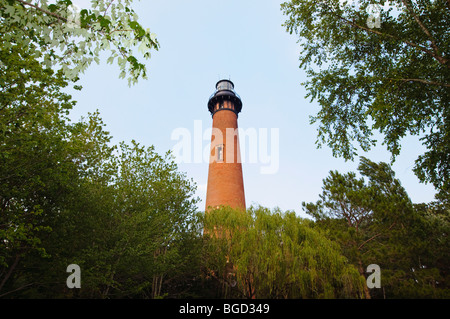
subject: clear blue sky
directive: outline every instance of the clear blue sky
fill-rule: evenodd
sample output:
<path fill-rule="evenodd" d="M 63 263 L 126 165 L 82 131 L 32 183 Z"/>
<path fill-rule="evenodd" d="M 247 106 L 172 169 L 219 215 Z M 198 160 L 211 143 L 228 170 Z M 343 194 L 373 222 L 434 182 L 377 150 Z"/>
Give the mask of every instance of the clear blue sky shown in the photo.
<path fill-rule="evenodd" d="M 298 67 L 299 48 L 296 37 L 287 33 L 282 24 L 285 18 L 280 10 L 281 1 L 269 0 L 169 0 L 144 0 L 133 4 L 141 24 L 156 34 L 161 46 L 160 51 L 154 51 L 151 59 L 147 61 L 149 79 L 129 88 L 126 80 L 118 79 L 119 69 L 114 65 L 107 65 L 105 60 L 99 65 L 93 64 L 81 78 L 82 91 L 73 93 L 73 98 L 79 102 L 72 113 L 74 120 L 98 109 L 115 143 L 134 139 L 144 145 L 154 145 L 158 152 L 162 153 L 172 149 L 177 142 L 171 139 L 172 132 L 179 127 L 194 131 L 194 121 L 202 121 L 203 129 L 209 128 L 213 122 L 206 106 L 219 78 L 230 78 L 243 101 L 243 109 L 239 116 L 239 126 L 244 129 L 253 128 L 278 128 L 280 135 L 279 169 L 276 174 L 265 175 L 260 173 L 261 163 L 243 163 L 247 207 L 255 203 L 271 208 L 278 206 L 283 210 L 294 210 L 302 217 L 301 201 L 315 202 L 321 192 L 322 180 L 327 177 L 330 170 L 337 170 L 341 172 L 356 171 L 358 160 L 351 162 L 332 157 L 330 149 L 325 146 L 321 149 L 316 148 L 316 126 L 309 125 L 309 116 L 315 114 L 319 109 L 318 105 L 305 99 L 306 91 L 301 85 L 305 79 L 305 72 Z M 431 186 L 420 184 L 412 172 L 414 161 L 424 149 L 416 137 L 404 138 L 401 156 L 397 158 L 393 168 L 414 203 L 434 200 L 434 190 Z M 208 169 L 208 163 L 181 163 L 179 168 L 196 181 L 198 188 L 197 194 L 202 200 L 198 207 L 203 211 Z M 360 154 L 374 161 L 390 162 L 390 154 L 381 145 L 369 153 Z M 90 3 L 85 0 L 74 0 L 74 4 Z"/>

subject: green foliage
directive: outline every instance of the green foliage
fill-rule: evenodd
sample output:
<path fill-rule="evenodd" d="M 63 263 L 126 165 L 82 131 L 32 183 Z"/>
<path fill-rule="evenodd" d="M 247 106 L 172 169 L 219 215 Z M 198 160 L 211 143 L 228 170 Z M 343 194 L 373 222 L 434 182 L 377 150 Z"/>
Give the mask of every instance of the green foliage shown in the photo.
<path fill-rule="evenodd" d="M 253 207 L 245 211 L 235 210 L 227 207 L 205 213 L 205 228 L 208 235 L 205 247 L 207 259 L 206 266 L 209 274 L 224 285 L 221 295 L 226 297 L 269 298 L 359 298 L 363 296 L 363 278 L 354 267 L 348 264 L 339 251 L 337 246 L 327 239 L 319 232 L 311 228 L 310 221 L 298 218 L 293 212 L 283 213 L 277 209 L 273 211 L 260 207 Z"/>
<path fill-rule="evenodd" d="M 340 244 L 343 254 L 364 274 L 366 265 L 375 264 L 380 266 L 382 274 L 382 290 L 374 289 L 369 292 L 372 297 L 383 298 L 432 298 L 448 296 L 448 241 L 448 207 L 442 204 L 426 205 L 413 205 L 404 189 L 387 163 L 375 163 L 362 157 L 358 169 L 364 178 L 357 179 L 353 171 L 344 175 L 333 171 L 324 181 L 323 191 L 317 203 L 303 203 L 304 210 L 315 219 L 315 226 L 328 232 L 328 237 Z"/>
<path fill-rule="evenodd" d="M 417 159 L 414 171 L 422 182 L 431 182 L 439 190 L 448 194 L 450 187 L 449 181 L 450 171 L 450 120 L 449 107 L 450 67 L 449 56 L 450 48 L 449 33 L 447 28 L 450 9 L 448 2 L 439 0 L 399 1 L 390 1 L 391 9 L 381 11 L 380 28 L 370 28 L 367 23 L 369 15 L 366 9 L 373 3 L 384 5 L 388 1 L 356 1 L 360 6 L 343 5 L 337 0 L 293 0 L 282 4 L 282 10 L 288 18 L 284 25 L 290 33 L 294 33 L 299 37 L 301 67 L 305 69 L 310 80 L 305 83 L 310 98 L 320 104 L 321 110 L 311 118 L 311 123 L 319 123 L 317 144 L 321 146 L 325 144 L 331 147 L 334 156 L 341 156 L 347 160 L 352 159 L 357 155 L 355 140 L 363 151 L 368 151 L 376 142 L 372 133 L 377 130 L 384 136 L 383 142 L 394 158 L 400 153 L 402 138 L 409 134 L 419 136 L 428 150 Z"/>
<path fill-rule="evenodd" d="M 89 9 L 83 8 L 78 13 L 71 1 L 65 1 L 59 0 L 49 5 L 47 0 L 42 0 L 35 2 L 21 0 L 0 0 L 0 32 L 4 41 L 2 45 L 6 50 L 16 45 L 31 47 L 33 51 L 32 55 L 44 63 L 48 67 L 59 67 L 68 79 L 73 80 L 86 70 L 93 61 L 99 64 L 101 51 L 109 51 L 108 64 L 116 61 L 120 69 L 120 78 L 128 77 L 129 85 L 137 82 L 139 78 L 146 78 L 147 71 L 146 66 L 134 56 L 133 51 L 136 47 L 145 59 L 149 59 L 151 50 L 160 48 L 155 34 L 144 28 L 139 24 L 137 15 L 131 7 L 132 0 L 120 1 L 93 0 Z"/>
<path fill-rule="evenodd" d="M 19 258 L 28 252 L 38 250 L 42 256 L 47 256 L 45 249 L 41 244 L 42 234 L 51 230 L 48 221 L 59 211 L 59 207 L 69 199 L 69 195 L 79 186 L 79 172 L 83 169 L 82 165 L 78 166 L 74 161 L 95 156 L 89 144 L 89 135 L 95 128 L 84 123 L 72 125 L 67 122 L 66 114 L 73 104 L 69 96 L 60 90 L 68 85 L 61 72 L 56 73 L 38 63 L 30 53 L 30 47 L 15 46 L 5 47 L 2 40 L 0 51 L 0 142 L 0 235 L 1 241 L 0 262 L 3 267 L 13 266 Z M 109 141 L 107 136 L 97 136 L 98 140 Z M 90 118 L 96 123 L 96 114 Z M 10 275 L 4 275 L 3 280 Z M 0 282 L 0 288 L 5 283 Z"/>
<path fill-rule="evenodd" d="M 450 256 L 449 251 L 450 243 L 448 237 L 450 230 L 450 206 L 442 201 L 432 202 L 432 203 L 415 205 L 415 211 L 421 223 L 414 224 L 415 234 L 414 256 L 415 266 L 415 275 L 419 278 L 416 282 L 420 284 L 423 290 L 428 290 L 427 296 L 437 298 L 450 298 Z M 418 294 L 416 290 L 411 296 L 417 296 Z"/>
<path fill-rule="evenodd" d="M 365 121 L 371 118 L 374 126 L 386 134 L 386 142 L 395 156 L 399 151 L 398 137 L 406 132 L 417 133 L 426 128 L 435 130 L 424 138 L 429 151 L 419 158 L 416 172 L 422 180 L 429 181 L 441 189 L 438 202 L 414 206 L 389 166 L 362 158 L 359 171 L 368 181 L 351 173 L 343 175 L 335 171 L 326 179 L 320 201 L 303 205 L 315 221 L 298 218 L 295 213 L 256 207 L 241 211 L 225 207 L 202 215 L 196 211 L 195 183 L 179 171 L 170 154 L 158 155 L 153 147 L 142 147 L 138 143 L 110 145 L 111 138 L 97 112 L 75 123 L 68 120 L 68 113 L 76 104 L 64 90 L 105 50 L 111 52 L 108 63 L 118 62 L 122 78 L 128 74 L 130 84 L 146 76 L 146 68 L 132 53 L 135 46 L 147 59 L 158 46 L 155 36 L 139 24 L 129 1 L 92 1 L 92 9 L 82 9 L 78 19 L 70 17 L 71 0 L 47 1 L 0 0 L 0 190 L 0 297 L 21 298 L 151 298 L 210 297 L 215 294 L 207 289 L 219 289 L 218 297 L 297 298 L 369 298 L 362 267 L 375 262 L 381 266 L 383 291 L 371 291 L 371 297 L 448 297 L 450 280 L 448 244 L 449 223 L 448 182 L 448 110 L 442 111 L 448 101 L 447 82 L 446 56 L 432 46 L 445 47 L 448 43 L 437 37 L 435 43 L 413 33 L 417 21 L 405 12 L 386 22 L 398 38 L 377 33 L 362 29 L 356 25 L 366 17 L 357 13 L 354 20 L 333 19 L 327 8 L 336 8 L 337 2 L 294 1 L 282 6 L 291 17 L 288 29 L 300 23 L 307 27 L 299 32 L 316 40 L 307 42 L 302 66 L 313 61 L 320 65 L 335 59 L 327 74 L 309 71 L 313 78 L 309 85 L 311 97 L 318 99 L 324 108 L 318 116 L 324 124 L 321 138 L 336 129 L 329 137 L 337 145 L 336 152 L 350 159 L 354 154 L 349 140 L 356 138 L 364 147 L 371 145 L 371 129 Z M 413 4 L 430 21 L 445 21 L 440 4 L 419 1 Z M 67 289 L 68 264 L 78 264 L 82 271 L 82 289 Z M 358 46 L 365 41 L 382 51 L 374 56 L 369 48 Z M 405 81 L 399 77 L 413 76 L 423 68 L 423 78 Z M 422 49 L 404 41 L 415 36 Z M 393 52 L 397 53 L 394 68 L 388 64 Z M 349 138 L 348 128 L 354 129 L 355 134 Z M 436 26 L 432 34 L 440 34 L 441 29 Z M 348 9 L 341 14 L 354 14 Z M 396 111 L 397 117 L 389 118 Z"/>
<path fill-rule="evenodd" d="M 70 154 L 69 162 L 74 175 L 68 175 L 61 165 L 61 159 L 39 175 L 39 187 L 31 182 L 33 171 L 23 169 L 20 173 L 27 182 L 13 194 L 8 194 L 8 187 L 14 187 L 13 180 L 7 179 L 1 194 L 2 203 L 34 202 L 34 192 L 39 191 L 38 200 L 43 199 L 42 210 L 37 213 L 32 212 L 23 204 L 19 207 L 8 204 L 2 212 L 2 275 L 14 270 L 13 275 L 1 276 L 6 284 L 1 292 L 7 294 L 18 290 L 13 296 L 54 298 L 71 297 L 96 298 L 122 298 L 126 297 L 155 298 L 163 294 L 162 285 L 168 282 L 166 290 L 177 296 L 180 292 L 172 288 L 170 281 L 176 281 L 178 285 L 190 280 L 199 267 L 191 267 L 195 264 L 196 250 L 200 252 L 200 240 L 196 214 L 195 184 L 179 172 L 169 153 L 164 156 L 157 155 L 152 146 L 146 149 L 134 142 L 131 146 L 121 144 L 117 155 L 105 144 L 109 139 L 101 129 L 100 120 L 94 115 L 87 121 L 61 127 L 62 133 L 70 134 L 71 138 L 62 149 L 65 155 Z M 71 291 L 65 287 L 66 267 L 73 262 L 81 267 L 83 290 Z M 16 159 L 11 153 L 5 163 L 7 168 Z M 62 143 L 60 135 L 52 134 L 52 142 Z M 29 153 L 31 163 L 39 159 Z M 43 235 L 38 227 L 44 228 L 49 231 Z M 36 140 L 36 132 L 28 137 Z M 14 264 L 16 256 L 22 262 Z M 77 148 L 86 152 L 74 153 Z M 44 205 L 52 199 L 52 205 Z M 36 254 L 41 249 L 45 254 Z"/>
<path fill-rule="evenodd" d="M 46 35 L 36 33 L 32 41 L 25 37 L 20 41 L 13 37 L 23 34 L 18 25 L 25 22 L 12 19 L 15 14 L 30 7 L 19 7 L 15 1 L 10 1 L 1 8 L 2 29 L 7 31 L 0 41 L 0 253 L 0 296 L 17 297 L 61 298 L 66 297 L 111 298 L 127 297 L 156 298 L 163 295 L 180 296 L 177 285 L 189 285 L 191 278 L 196 276 L 196 251 L 200 252 L 200 232 L 196 225 L 196 201 L 193 197 L 195 184 L 179 172 L 170 154 L 158 155 L 152 147 L 146 149 L 134 142 L 130 145 L 110 146 L 110 136 L 97 112 L 75 123 L 68 120 L 68 113 L 76 103 L 64 91 L 70 81 L 65 70 L 54 71 L 44 63 L 48 52 Z M 82 268 L 82 290 L 69 290 L 66 286 L 66 267 L 74 262 Z M 131 25 L 140 38 L 146 37 L 136 22 Z M 33 25 L 37 32 L 50 26 L 37 27 Z M 60 1 L 58 5 L 70 5 L 69 1 Z M 51 12 L 59 12 L 54 5 Z M 15 7 L 14 15 L 9 7 Z"/>
<path fill-rule="evenodd" d="M 74 208 L 66 211 L 55 222 L 54 231 L 46 243 L 60 254 L 58 258 L 61 290 L 64 290 L 64 267 L 71 263 L 77 263 L 83 271 L 83 287 L 80 291 L 78 297 L 93 298 L 156 298 L 163 294 L 162 286 L 163 282 L 177 279 L 179 283 L 191 278 L 179 278 L 189 273 L 192 259 L 196 256 L 195 248 L 199 240 L 195 214 L 197 200 L 192 198 L 195 187 L 193 183 L 185 178 L 184 174 L 179 173 L 169 154 L 163 157 L 157 154 L 153 147 L 145 148 L 133 142 L 131 146 L 122 143 L 116 156 L 110 157 L 104 167 L 103 178 L 86 184 L 82 196 Z M 48 277 L 48 267 L 44 266 L 41 274 Z M 192 250 L 190 255 L 183 255 L 187 249 Z M 47 293 L 52 292 L 51 286 L 46 286 Z M 177 291 L 169 291 L 175 295 Z M 60 243 L 55 247 L 54 242 Z"/>

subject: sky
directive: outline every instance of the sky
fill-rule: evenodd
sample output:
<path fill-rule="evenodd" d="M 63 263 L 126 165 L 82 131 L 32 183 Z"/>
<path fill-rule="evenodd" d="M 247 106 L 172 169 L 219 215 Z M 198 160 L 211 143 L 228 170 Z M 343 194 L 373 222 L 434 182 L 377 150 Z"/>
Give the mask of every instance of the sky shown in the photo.
<path fill-rule="evenodd" d="M 343 173 L 357 170 L 358 158 L 353 162 L 333 157 L 328 146 L 316 147 L 317 124 L 311 125 L 309 117 L 316 114 L 320 109 L 318 104 L 304 97 L 308 93 L 301 84 L 307 80 L 305 71 L 299 68 L 299 46 L 295 35 L 290 35 L 282 25 L 286 18 L 280 9 L 281 0 L 144 0 L 134 2 L 133 7 L 142 26 L 156 33 L 160 46 L 159 51 L 153 51 L 151 59 L 147 60 L 148 80 L 140 80 L 137 85 L 130 87 L 125 79 L 119 79 L 119 68 L 115 65 L 108 65 L 105 58 L 99 65 L 93 64 L 81 77 L 82 91 L 71 92 L 74 100 L 79 101 L 70 116 L 76 121 L 89 112 L 99 111 L 108 131 L 113 135 L 112 143 L 136 141 L 145 146 L 154 145 L 159 154 L 173 150 L 179 141 L 173 138 L 181 129 L 195 135 L 195 130 L 200 128 L 205 137 L 199 141 L 203 149 L 208 147 L 210 137 L 207 130 L 213 123 L 207 107 L 208 98 L 214 92 L 216 81 L 230 78 L 244 104 L 238 120 L 239 127 L 244 130 L 256 130 L 258 141 L 265 139 L 259 132 L 267 132 L 272 163 L 278 168 L 267 174 L 262 173 L 269 163 L 261 157 L 255 163 L 243 157 L 243 172 L 247 206 L 260 205 L 270 208 L 278 207 L 284 211 L 293 209 L 299 216 L 306 217 L 301 202 L 317 202 L 324 180 L 332 169 Z M 433 201 L 435 192 L 432 186 L 421 184 L 412 171 L 415 159 L 425 151 L 417 137 L 405 137 L 402 143 L 402 149 L 393 166 L 396 175 L 414 203 Z M 208 169 L 208 161 L 195 162 L 192 154 L 192 162 L 179 162 L 179 169 L 196 182 L 199 210 L 204 210 Z M 392 156 L 381 143 L 370 152 L 358 154 L 377 162 L 390 162 Z M 85 8 L 88 0 L 74 0 L 73 3 Z M 249 144 L 241 139 L 241 150 Z"/>

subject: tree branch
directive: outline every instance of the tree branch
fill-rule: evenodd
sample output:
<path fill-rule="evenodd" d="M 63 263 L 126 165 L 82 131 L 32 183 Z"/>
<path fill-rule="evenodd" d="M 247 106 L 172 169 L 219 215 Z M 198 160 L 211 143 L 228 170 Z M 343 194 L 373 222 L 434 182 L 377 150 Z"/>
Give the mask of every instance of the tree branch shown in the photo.
<path fill-rule="evenodd" d="M 359 245 L 357 249 L 359 250 L 366 244 L 376 238 L 382 235 L 383 233 L 381 232 L 373 236 L 372 237 L 365 241 L 360 245 Z M 391 230 L 396 223 L 395 221 L 387 230 L 387 231 Z"/>
<path fill-rule="evenodd" d="M 378 237 L 382 235 L 382 233 L 378 233 L 362 243 L 359 247 L 358 245 L 358 250 L 359 250 L 367 243 Z"/>
<path fill-rule="evenodd" d="M 69 21 L 65 18 L 57 14 L 44 9 L 38 6 L 31 3 L 29 3 L 23 0 L 15 0 L 26 6 L 30 6 L 36 9 L 37 10 L 54 17 L 65 22 Z"/>
<path fill-rule="evenodd" d="M 388 37 L 404 43 L 415 48 L 424 52 L 436 59 L 440 63 L 446 65 L 449 69 L 448 59 L 445 58 L 439 55 L 434 52 L 429 50 L 424 47 L 413 42 L 401 39 L 393 35 L 384 33 L 370 28 L 359 25 L 354 22 L 349 20 L 338 14 L 329 7 L 328 12 L 335 16 L 339 19 L 343 21 L 347 24 L 359 29 L 363 30 L 369 33 L 378 34 L 376 35 Z"/>
<path fill-rule="evenodd" d="M 107 12 L 112 4 L 115 0 L 111 0 L 106 9 L 105 10 L 103 17 L 104 16 L 105 17 Z"/>
<path fill-rule="evenodd" d="M 397 37 L 390 34 L 383 33 L 367 27 L 361 26 L 341 16 L 337 16 L 346 23 L 352 26 L 363 30 L 367 32 L 376 34 L 381 36 L 385 36 L 402 42 L 413 47 L 418 49 L 434 57 L 434 53 L 431 51 L 415 43 L 406 40 L 402 40 Z"/>
<path fill-rule="evenodd" d="M 1 294 L 0 297 L 1 298 L 7 295 L 12 293 L 26 288 L 35 284 L 36 283 L 30 283 L 25 285 L 8 292 Z"/>
<path fill-rule="evenodd" d="M 420 27 L 425 34 L 427 35 L 431 42 L 431 45 L 435 54 L 435 58 L 439 60 L 442 64 L 446 64 L 449 60 L 444 58 L 439 54 L 439 49 L 436 44 L 436 41 L 427 28 L 422 22 L 414 11 L 413 9 L 407 1 L 403 0 L 402 1 L 402 2 L 408 10 Z"/>
<path fill-rule="evenodd" d="M 450 87 L 450 84 L 443 83 L 432 81 L 430 81 L 422 79 L 416 79 L 412 78 L 408 79 L 399 79 L 387 78 L 390 80 L 408 82 L 418 82 L 423 83 L 429 85 L 441 86 L 446 87 Z"/>
<path fill-rule="evenodd" d="M 347 219 L 347 223 L 350 228 L 353 224 L 351 219 L 351 215 L 347 210 L 345 207 L 345 206 L 344 202 L 340 201 L 339 203 L 344 217 Z"/>

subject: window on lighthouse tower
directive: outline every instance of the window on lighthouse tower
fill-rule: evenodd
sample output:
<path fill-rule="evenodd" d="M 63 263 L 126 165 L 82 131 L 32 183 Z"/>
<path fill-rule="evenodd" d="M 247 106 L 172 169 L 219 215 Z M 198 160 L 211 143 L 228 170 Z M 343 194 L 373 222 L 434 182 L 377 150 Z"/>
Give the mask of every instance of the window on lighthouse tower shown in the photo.
<path fill-rule="evenodd" d="M 216 158 L 217 162 L 223 162 L 223 145 L 218 145 L 216 148 Z"/>

